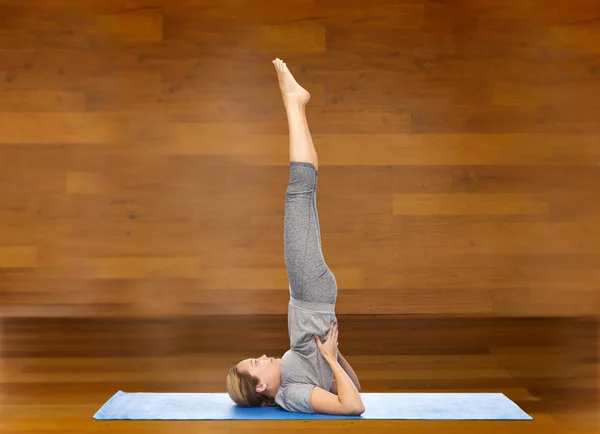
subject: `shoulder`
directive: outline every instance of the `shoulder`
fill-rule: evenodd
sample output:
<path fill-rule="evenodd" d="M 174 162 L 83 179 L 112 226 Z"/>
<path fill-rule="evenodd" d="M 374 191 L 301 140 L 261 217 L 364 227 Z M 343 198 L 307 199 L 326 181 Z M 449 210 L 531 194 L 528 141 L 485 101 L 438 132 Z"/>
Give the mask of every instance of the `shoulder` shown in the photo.
<path fill-rule="evenodd" d="M 282 384 L 275 398 L 275 403 L 279 405 L 286 410 L 291 412 L 314 413 L 311 402 L 313 391 L 317 386 L 313 384 L 293 383 L 289 383 L 287 384 Z"/>

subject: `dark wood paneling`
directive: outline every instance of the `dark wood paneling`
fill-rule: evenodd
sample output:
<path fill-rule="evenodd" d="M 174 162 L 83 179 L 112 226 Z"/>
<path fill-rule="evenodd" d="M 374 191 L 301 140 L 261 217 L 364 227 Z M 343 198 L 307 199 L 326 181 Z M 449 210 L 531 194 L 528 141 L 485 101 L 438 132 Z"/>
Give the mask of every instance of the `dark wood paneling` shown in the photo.
<path fill-rule="evenodd" d="M 591 316 L 600 314 L 600 206 L 597 199 L 600 186 L 600 60 L 599 2 L 591 0 L 515 0 L 289 1 L 278 2 L 133 0 L 3 0 L 0 5 L 0 317 L 46 316 L 243 315 L 285 313 L 288 289 L 283 252 L 283 198 L 288 179 L 287 123 L 271 59 L 282 57 L 312 96 L 307 113 L 320 161 L 318 198 L 324 254 L 339 284 L 339 313 L 505 316 Z"/>

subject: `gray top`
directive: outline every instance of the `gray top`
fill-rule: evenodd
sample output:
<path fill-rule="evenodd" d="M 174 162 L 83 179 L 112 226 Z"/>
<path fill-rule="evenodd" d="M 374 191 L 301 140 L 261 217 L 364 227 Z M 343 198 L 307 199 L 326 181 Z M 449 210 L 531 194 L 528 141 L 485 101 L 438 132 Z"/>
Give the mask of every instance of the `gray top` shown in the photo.
<path fill-rule="evenodd" d="M 290 297 L 288 308 L 288 331 L 290 339 L 290 349 L 283 355 L 280 366 L 281 372 L 281 386 L 275 397 L 275 403 L 284 409 L 291 412 L 314 413 L 310 400 L 313 388 L 317 386 L 329 391 L 334 378 L 333 371 L 325 359 L 320 353 L 314 336 L 318 335 L 323 343 L 327 340 L 331 321 L 337 323 L 337 319 L 335 315 L 335 304 L 318 303 L 301 301 Z M 336 348 L 335 356 L 337 359 L 338 355 Z"/>

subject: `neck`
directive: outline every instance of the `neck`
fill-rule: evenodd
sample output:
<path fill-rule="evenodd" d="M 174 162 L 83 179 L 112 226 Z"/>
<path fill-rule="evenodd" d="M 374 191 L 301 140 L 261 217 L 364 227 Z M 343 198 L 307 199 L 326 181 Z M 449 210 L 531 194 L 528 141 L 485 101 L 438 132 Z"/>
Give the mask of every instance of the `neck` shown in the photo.
<path fill-rule="evenodd" d="M 278 384 L 271 388 L 267 389 L 264 393 L 264 395 L 270 398 L 275 398 L 275 397 L 277 394 L 280 387 L 280 381 Z"/>

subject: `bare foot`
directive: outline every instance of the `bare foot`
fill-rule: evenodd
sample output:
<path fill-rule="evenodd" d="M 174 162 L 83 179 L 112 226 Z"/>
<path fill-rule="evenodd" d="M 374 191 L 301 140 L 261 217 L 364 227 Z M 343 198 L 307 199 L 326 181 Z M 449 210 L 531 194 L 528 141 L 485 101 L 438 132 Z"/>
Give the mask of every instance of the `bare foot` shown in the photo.
<path fill-rule="evenodd" d="M 310 98 L 310 93 L 300 86 L 296 81 L 284 62 L 278 58 L 273 60 L 278 76 L 281 93 L 284 101 L 284 105 L 288 108 L 288 104 L 296 104 L 302 106 L 306 105 Z"/>

